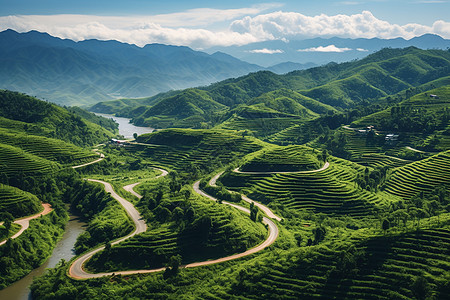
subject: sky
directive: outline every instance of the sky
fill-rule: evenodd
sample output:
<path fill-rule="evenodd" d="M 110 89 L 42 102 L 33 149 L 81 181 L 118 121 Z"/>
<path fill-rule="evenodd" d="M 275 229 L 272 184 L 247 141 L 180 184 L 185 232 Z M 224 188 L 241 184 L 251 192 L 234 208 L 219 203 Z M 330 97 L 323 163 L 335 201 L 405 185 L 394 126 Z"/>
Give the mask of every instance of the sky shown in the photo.
<path fill-rule="evenodd" d="M 48 33 L 61 38 L 67 38 L 77 41 L 88 39 L 116 40 L 141 46 L 151 43 L 159 43 L 190 46 L 195 49 L 205 49 L 217 46 L 239 46 L 257 42 L 281 40 L 286 42 L 317 37 L 329 38 L 334 36 L 348 38 L 395 38 L 400 37 L 408 39 L 428 33 L 434 33 L 450 40 L 450 0 L 386 0 L 314 1 L 292 0 L 272 2 L 268 1 L 213 1 L 193 0 L 189 1 L 119 0 L 79 0 L 75 1 L 47 0 L 0 0 L 0 31 L 11 29 L 21 32 L 35 30 Z"/>

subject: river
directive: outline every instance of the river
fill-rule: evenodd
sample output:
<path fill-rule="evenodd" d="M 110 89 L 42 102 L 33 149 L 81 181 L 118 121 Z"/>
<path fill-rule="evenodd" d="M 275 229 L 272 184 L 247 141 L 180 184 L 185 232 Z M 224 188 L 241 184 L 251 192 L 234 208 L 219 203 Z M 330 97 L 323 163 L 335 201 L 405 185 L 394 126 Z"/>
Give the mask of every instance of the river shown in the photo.
<path fill-rule="evenodd" d="M 68 261 L 75 256 L 74 247 L 77 238 L 84 230 L 86 223 L 82 222 L 75 216 L 71 215 L 62 238 L 57 244 L 50 258 L 42 265 L 38 268 L 33 270 L 30 274 L 6 288 L 0 291 L 0 299 L 11 300 L 24 300 L 31 299 L 30 289 L 29 288 L 34 277 L 42 275 L 47 268 L 54 268 L 61 259 Z M 151 132 L 155 129 L 148 127 L 139 127 L 129 123 L 130 119 L 126 118 L 117 117 L 110 115 L 97 113 L 97 114 L 107 118 L 111 118 L 119 124 L 119 134 L 123 135 L 126 138 L 133 138 L 133 134 L 137 133 L 138 135 Z"/>
<path fill-rule="evenodd" d="M 95 113 L 96 115 L 101 116 L 106 118 L 110 118 L 117 122 L 119 125 L 119 134 L 123 135 L 125 137 L 124 138 L 128 139 L 133 138 L 133 134 L 136 133 L 139 135 L 146 133 L 151 133 L 154 129 L 155 128 L 148 127 L 144 127 L 136 126 L 130 123 L 130 119 L 129 118 L 117 117 L 112 115 L 97 113 Z"/>
<path fill-rule="evenodd" d="M 84 230 L 84 226 L 87 224 L 79 220 L 78 217 L 71 215 L 62 238 L 57 244 L 50 258 L 42 265 L 38 268 L 33 270 L 30 274 L 6 288 L 0 291 L 0 299 L 11 300 L 24 300 L 31 299 L 30 286 L 34 277 L 42 275 L 47 268 L 54 268 L 61 259 L 68 261 L 75 256 L 74 247 L 77 238 Z"/>

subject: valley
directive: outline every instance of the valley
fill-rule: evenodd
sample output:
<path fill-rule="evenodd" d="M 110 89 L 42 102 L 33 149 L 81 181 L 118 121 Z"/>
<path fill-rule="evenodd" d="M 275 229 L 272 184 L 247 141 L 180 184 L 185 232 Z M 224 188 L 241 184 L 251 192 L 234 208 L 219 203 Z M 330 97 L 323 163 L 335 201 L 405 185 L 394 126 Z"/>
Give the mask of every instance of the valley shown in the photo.
<path fill-rule="evenodd" d="M 2 243 L 0 247 L 0 288 L 7 289 L 47 260 L 62 237 L 70 215 L 76 214 L 86 225 L 73 245 L 76 256 L 68 256 L 34 279 L 30 287 L 32 299 L 446 299 L 450 294 L 449 278 L 450 200 L 450 92 L 450 52 L 442 50 L 423 50 L 411 47 L 402 49 L 384 49 L 359 60 L 295 71 L 284 75 L 261 71 L 199 87 L 172 91 L 147 98 L 123 99 L 100 102 L 90 107 L 91 111 L 129 118 L 133 125 L 149 127 L 147 132 L 124 132 L 112 121 L 78 108 L 65 108 L 24 94 L 0 90 L 0 207 Z M 21 229 L 14 220 L 33 215 L 26 230 Z"/>

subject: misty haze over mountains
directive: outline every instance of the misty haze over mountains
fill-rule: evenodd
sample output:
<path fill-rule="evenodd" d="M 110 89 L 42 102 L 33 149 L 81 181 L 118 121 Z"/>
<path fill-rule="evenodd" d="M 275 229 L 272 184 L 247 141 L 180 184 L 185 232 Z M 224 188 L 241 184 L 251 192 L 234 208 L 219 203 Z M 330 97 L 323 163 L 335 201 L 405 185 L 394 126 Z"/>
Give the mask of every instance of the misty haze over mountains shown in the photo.
<path fill-rule="evenodd" d="M 187 47 L 152 44 L 140 47 L 115 41 L 88 40 L 79 42 L 57 38 L 44 33 L 33 31 L 26 33 L 18 33 L 12 30 L 7 30 L 0 33 L 0 88 L 24 92 L 63 105 L 87 105 L 111 99 L 152 96 L 158 93 L 176 89 L 206 85 L 228 78 L 241 76 L 251 72 L 266 70 L 281 74 L 298 69 L 303 69 L 330 62 L 341 62 L 361 58 L 382 48 L 389 47 L 396 48 L 414 46 L 424 49 L 438 48 L 443 49 L 450 47 L 450 41 L 430 34 L 408 40 L 400 38 L 391 40 L 375 39 L 345 39 L 339 38 L 325 39 L 319 38 L 307 40 L 286 42 L 280 41 L 261 42 L 238 47 L 216 47 L 200 52 Z"/>

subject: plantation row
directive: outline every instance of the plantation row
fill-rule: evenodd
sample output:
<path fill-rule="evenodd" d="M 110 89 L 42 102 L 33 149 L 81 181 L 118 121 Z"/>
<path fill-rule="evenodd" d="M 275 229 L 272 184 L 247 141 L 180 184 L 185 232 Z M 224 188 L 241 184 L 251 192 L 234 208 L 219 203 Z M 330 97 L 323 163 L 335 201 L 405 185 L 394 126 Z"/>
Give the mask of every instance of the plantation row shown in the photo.
<path fill-rule="evenodd" d="M 201 131 L 194 131 L 184 132 L 177 130 L 171 130 L 154 136 L 151 139 L 147 140 L 145 135 L 139 137 L 141 142 L 145 142 L 151 144 L 146 146 L 136 145 L 134 151 L 142 151 L 144 156 L 149 158 L 157 164 L 168 166 L 176 170 L 186 170 L 194 174 L 198 172 L 198 168 L 206 170 L 214 169 L 211 163 L 218 167 L 222 164 L 228 164 L 238 156 L 253 152 L 261 148 L 258 144 L 246 138 L 237 136 L 224 131 L 213 132 Z"/>
<path fill-rule="evenodd" d="M 47 160 L 32 154 L 25 152 L 19 148 L 7 145 L 0 144 L 0 171 L 8 176 L 13 176 L 20 172 L 26 174 L 45 174 L 52 173 L 59 168 L 58 164 Z"/>
<path fill-rule="evenodd" d="M 406 199 L 411 197 L 422 191 L 429 192 L 437 186 L 442 184 L 446 185 L 450 185 L 450 151 L 446 151 L 421 161 L 415 162 L 406 166 L 396 169 L 390 178 L 386 183 L 385 187 L 386 191 L 392 194 L 400 196 Z"/>
<path fill-rule="evenodd" d="M 423 299 L 429 296 L 430 290 L 434 290 L 435 299 L 446 299 L 448 291 L 448 283 L 445 276 L 450 270 L 450 264 L 448 260 L 448 245 L 450 241 L 450 231 L 446 229 L 434 229 L 390 237 L 381 237 L 370 239 L 355 246 L 351 245 L 345 246 L 335 249 L 322 246 L 291 251 L 275 262 L 267 260 L 247 269 L 245 273 L 241 272 L 241 284 L 235 285 L 228 293 L 247 299 L 306 299 Z"/>
<path fill-rule="evenodd" d="M 18 218 L 34 214 L 38 212 L 41 208 L 40 202 L 38 198 L 32 194 L 21 190 L 17 188 L 6 185 L 0 183 L 0 213 L 8 212 L 12 214 L 14 218 Z"/>
<path fill-rule="evenodd" d="M 297 118 L 251 118 L 235 117 L 221 124 L 218 128 L 229 130 L 245 130 L 250 132 L 258 137 L 265 137 L 275 133 L 299 123 L 301 120 Z"/>
<path fill-rule="evenodd" d="M 317 155 L 320 154 L 311 148 L 300 146 L 291 146 L 283 147 L 279 146 L 265 150 L 243 165 L 240 169 L 242 171 L 250 171 L 248 172 L 257 171 L 267 172 L 276 171 L 302 171 L 319 169 L 321 166 Z"/>
<path fill-rule="evenodd" d="M 92 152 L 62 141 L 39 136 L 28 135 L 20 133 L 12 133 L 6 130 L 0 129 L 0 143 L 6 144 L 20 148 L 27 152 L 43 158 L 63 164 L 72 164 L 85 162 L 93 160 L 97 156 Z"/>
<path fill-rule="evenodd" d="M 371 213 L 376 205 L 382 204 L 384 200 L 380 196 L 361 189 L 351 182 L 355 179 L 357 172 L 361 172 L 364 167 L 339 159 L 333 159 L 330 163 L 330 167 L 325 170 L 319 172 L 307 174 L 294 174 L 255 175 L 228 173 L 221 181 L 224 185 L 234 189 L 242 189 L 249 192 L 249 196 L 254 199 L 270 205 L 274 204 L 278 202 L 291 209 L 300 210 L 304 209 L 331 214 L 347 214 L 353 216 L 363 216 Z"/>

